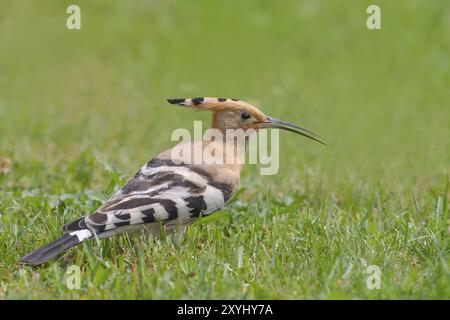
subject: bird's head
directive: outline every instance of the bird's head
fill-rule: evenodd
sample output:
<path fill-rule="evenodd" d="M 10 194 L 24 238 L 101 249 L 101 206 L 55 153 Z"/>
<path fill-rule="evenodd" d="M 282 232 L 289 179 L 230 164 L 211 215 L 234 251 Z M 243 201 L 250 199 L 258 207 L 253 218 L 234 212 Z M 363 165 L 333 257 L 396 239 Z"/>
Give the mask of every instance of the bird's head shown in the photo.
<path fill-rule="evenodd" d="M 213 120 L 212 127 L 224 131 L 227 129 L 240 129 L 247 130 L 252 129 L 256 130 L 266 128 L 275 128 L 285 130 L 307 137 L 320 143 L 325 144 L 321 139 L 321 137 L 313 132 L 301 126 L 288 122 L 280 120 L 267 116 L 256 107 L 244 101 L 236 99 L 205 97 L 194 98 L 168 99 L 169 103 L 183 106 L 198 110 L 209 110 L 213 112 Z"/>

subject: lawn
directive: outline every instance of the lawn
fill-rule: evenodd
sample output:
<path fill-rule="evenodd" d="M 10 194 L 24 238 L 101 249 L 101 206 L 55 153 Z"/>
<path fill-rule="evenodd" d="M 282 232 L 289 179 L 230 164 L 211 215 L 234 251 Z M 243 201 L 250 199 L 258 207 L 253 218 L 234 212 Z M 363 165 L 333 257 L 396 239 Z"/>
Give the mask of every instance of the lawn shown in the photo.
<path fill-rule="evenodd" d="M 0 157 L 4 163 L 0 175 L 0 299 L 340 299 L 450 299 L 449 269 L 450 131 L 450 2 L 446 0 L 376 0 L 381 9 L 382 30 L 366 29 L 366 7 L 374 1 L 332 0 L 298 1 L 109 1 L 4 1 L 0 2 Z M 26 253 L 60 236 L 62 224 L 93 211 L 154 155 L 174 145 L 169 136 L 175 128 L 193 128 L 193 120 L 209 121 L 209 114 L 194 112 L 167 104 L 165 99 L 196 96 L 237 97 L 256 104 L 268 115 L 303 125 L 327 137 L 328 147 L 281 131 L 280 170 L 276 176 L 261 176 L 256 164 L 245 167 L 240 191 L 224 209 L 191 225 L 182 243 L 176 246 L 168 238 L 157 241 L 141 233 L 83 245 L 40 268 L 20 267 L 16 261 Z M 67 5 L 77 3 L 81 9 L 82 30 L 66 29 Z M 67 287 L 68 270 L 73 264 L 81 268 L 80 289 Z M 372 290 L 367 286 L 369 265 L 380 268 L 381 288 Z"/>

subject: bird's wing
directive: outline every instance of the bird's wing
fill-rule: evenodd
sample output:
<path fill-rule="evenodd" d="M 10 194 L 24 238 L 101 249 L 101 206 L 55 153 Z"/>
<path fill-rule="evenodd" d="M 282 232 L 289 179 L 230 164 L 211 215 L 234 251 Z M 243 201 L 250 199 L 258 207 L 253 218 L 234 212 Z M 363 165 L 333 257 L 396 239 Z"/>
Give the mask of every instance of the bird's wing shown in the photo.
<path fill-rule="evenodd" d="M 230 199 L 236 188 L 233 184 L 215 181 L 209 173 L 199 166 L 193 165 L 176 165 L 169 160 L 163 160 L 155 158 L 146 164 L 137 173 L 121 190 L 99 208 L 95 213 L 65 226 L 66 232 L 88 227 L 98 233 L 115 229 L 120 227 L 178 219 L 181 223 L 203 215 L 208 215 L 223 207 L 226 201 Z"/>

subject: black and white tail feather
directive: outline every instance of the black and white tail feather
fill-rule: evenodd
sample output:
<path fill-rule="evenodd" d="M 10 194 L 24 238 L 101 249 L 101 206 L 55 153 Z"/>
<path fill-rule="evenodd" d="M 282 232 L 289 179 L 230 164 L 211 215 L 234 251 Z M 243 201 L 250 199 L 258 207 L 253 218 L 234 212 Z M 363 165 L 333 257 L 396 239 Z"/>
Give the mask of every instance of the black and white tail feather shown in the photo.
<path fill-rule="evenodd" d="M 58 239 L 36 250 L 21 258 L 20 262 L 24 264 L 28 264 L 36 266 L 44 263 L 50 260 L 55 258 L 62 253 L 79 244 L 84 241 L 93 238 L 93 233 L 87 229 L 82 230 L 74 231 L 70 233 L 65 234 Z"/>
<path fill-rule="evenodd" d="M 201 216 L 208 215 L 221 208 L 234 192 L 237 186 L 225 183 L 219 183 L 212 178 L 210 174 L 198 166 L 176 165 L 170 160 L 162 160 L 157 157 L 145 164 L 129 182 L 116 194 L 94 213 L 67 224 L 63 228 L 65 234 L 60 238 L 43 247 L 36 250 L 23 257 L 20 262 L 24 264 L 37 265 L 43 264 L 82 242 L 96 237 L 100 239 L 105 238 L 128 231 L 132 231 L 144 227 L 158 237 L 161 231 L 160 226 L 164 225 L 165 230 L 170 232 L 177 231 L 183 233 L 187 226 Z"/>

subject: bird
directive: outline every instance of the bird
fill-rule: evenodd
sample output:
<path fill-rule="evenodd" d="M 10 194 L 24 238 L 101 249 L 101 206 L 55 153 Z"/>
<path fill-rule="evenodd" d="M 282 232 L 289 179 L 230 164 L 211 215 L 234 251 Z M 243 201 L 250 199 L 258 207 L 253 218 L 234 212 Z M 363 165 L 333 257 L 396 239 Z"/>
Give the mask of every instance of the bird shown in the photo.
<path fill-rule="evenodd" d="M 82 217 L 63 226 L 63 235 L 58 239 L 26 255 L 19 260 L 20 264 L 38 266 L 56 258 L 76 245 L 89 240 L 107 238 L 127 232 L 143 229 L 158 238 L 163 234 L 177 234 L 181 239 L 189 225 L 201 218 L 223 208 L 238 190 L 243 163 L 236 161 L 221 163 L 212 163 L 204 159 L 198 163 L 174 157 L 173 148 L 161 153 L 146 163 L 123 187 L 91 214 Z M 323 137 L 299 125 L 267 116 L 254 105 L 238 99 L 203 97 L 166 99 L 169 103 L 195 110 L 203 110 L 212 112 L 211 129 L 225 134 L 228 130 L 257 131 L 261 129 L 272 128 L 286 130 L 325 144 Z M 223 147 L 229 143 L 224 137 L 207 140 L 184 142 L 185 150 L 194 150 L 198 142 L 203 152 L 211 144 L 219 150 L 230 150 Z M 233 145 L 231 152 L 232 158 L 237 158 L 238 148 L 246 148 L 249 139 L 245 139 L 244 146 Z"/>

